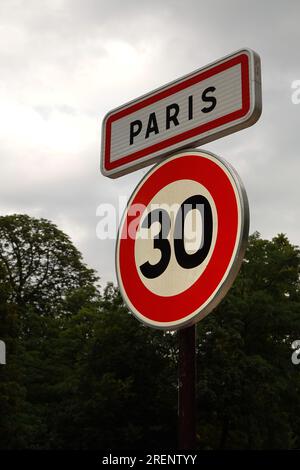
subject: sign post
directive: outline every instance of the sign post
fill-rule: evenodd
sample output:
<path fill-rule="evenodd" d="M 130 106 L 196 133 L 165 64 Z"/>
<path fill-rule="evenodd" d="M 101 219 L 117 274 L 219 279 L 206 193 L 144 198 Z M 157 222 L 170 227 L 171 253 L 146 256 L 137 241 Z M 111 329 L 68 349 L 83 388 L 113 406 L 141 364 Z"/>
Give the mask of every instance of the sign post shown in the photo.
<path fill-rule="evenodd" d="M 119 229 L 116 250 L 116 271 L 121 293 L 131 312 L 147 326 L 168 330 L 179 330 L 179 375 L 178 388 L 179 444 L 180 449 L 194 449 L 196 441 L 196 413 L 195 382 L 196 378 L 195 349 L 195 323 L 208 314 L 226 294 L 237 274 L 245 251 L 249 225 L 249 217 L 247 197 L 239 177 L 228 163 L 208 152 L 190 150 L 174 156 L 159 164 L 146 175 L 132 194 Z"/>
<path fill-rule="evenodd" d="M 116 246 L 116 270 L 119 288 L 125 302 L 135 317 L 147 326 L 165 330 L 179 330 L 178 412 L 179 416 L 179 446 L 183 449 L 193 449 L 196 444 L 196 356 L 195 351 L 196 323 L 213 310 L 224 297 L 231 286 L 240 268 L 246 247 L 249 227 L 249 212 L 246 192 L 238 175 L 226 161 L 209 152 L 192 148 L 250 126 L 259 119 L 261 112 L 261 77 L 259 56 L 250 49 L 243 49 L 145 95 L 108 113 L 103 120 L 101 156 L 101 170 L 104 176 L 116 178 L 151 164 L 158 163 L 143 178 L 131 195 L 120 225 Z"/>
<path fill-rule="evenodd" d="M 197 421 L 196 392 L 196 324 L 189 327 L 179 330 L 179 360 L 178 383 L 178 416 L 179 424 L 178 428 L 179 434 L 178 436 L 179 448 L 183 450 L 188 449 L 194 449 L 196 446 L 196 423 Z"/>

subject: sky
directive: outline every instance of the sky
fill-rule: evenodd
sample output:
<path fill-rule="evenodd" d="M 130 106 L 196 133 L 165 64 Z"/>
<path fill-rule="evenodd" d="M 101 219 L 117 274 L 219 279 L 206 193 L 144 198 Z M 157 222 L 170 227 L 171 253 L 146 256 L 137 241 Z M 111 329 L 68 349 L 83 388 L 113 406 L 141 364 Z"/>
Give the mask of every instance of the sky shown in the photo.
<path fill-rule="evenodd" d="M 105 114 L 114 108 L 244 47 L 253 48 L 261 56 L 263 110 L 261 118 L 254 126 L 207 144 L 202 147 L 224 158 L 232 164 L 240 175 L 247 191 L 250 207 L 250 232 L 259 231 L 263 237 L 269 239 L 283 231 L 294 244 L 300 245 L 299 183 L 300 167 L 299 143 L 300 135 L 300 100 L 292 99 L 297 90 L 292 88 L 300 78 L 299 48 L 300 40 L 300 2 L 291 0 L 287 2 L 266 0 L 212 0 L 208 1 L 190 0 L 139 1 L 133 0 L 0 0 L 0 215 L 22 213 L 49 219 L 70 236 L 75 245 L 82 253 L 86 263 L 98 271 L 103 286 L 108 281 L 115 281 L 114 254 L 116 240 L 102 240 L 97 237 L 100 205 L 106 203 L 117 205 L 119 196 L 128 198 L 149 167 L 114 180 L 101 176 L 100 168 L 101 123 Z"/>

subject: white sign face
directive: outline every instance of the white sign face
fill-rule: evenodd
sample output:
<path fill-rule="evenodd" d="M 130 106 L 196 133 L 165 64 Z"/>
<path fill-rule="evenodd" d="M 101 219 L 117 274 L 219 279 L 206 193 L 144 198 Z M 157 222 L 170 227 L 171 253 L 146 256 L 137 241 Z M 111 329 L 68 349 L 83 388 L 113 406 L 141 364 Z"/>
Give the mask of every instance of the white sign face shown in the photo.
<path fill-rule="evenodd" d="M 239 178 L 233 169 L 223 160 L 210 153 L 196 150 L 187 150 L 160 163 L 150 170 L 134 191 L 126 208 L 119 230 L 116 249 L 116 271 L 121 294 L 128 307 L 137 318 L 148 326 L 170 330 L 186 327 L 202 319 L 217 305 L 227 292 L 237 274 L 243 258 L 249 227 L 249 214 L 246 193 Z"/>
<path fill-rule="evenodd" d="M 204 263 L 200 263 L 192 268 L 187 269 L 178 263 L 176 256 L 171 256 L 168 264 L 166 268 L 159 276 L 151 278 L 144 275 L 142 271 L 140 273 L 140 278 L 147 289 L 159 296 L 168 297 L 178 295 L 190 288 L 202 274 L 211 257 L 215 245 L 217 232 L 217 213 L 214 201 L 208 190 L 201 184 L 197 181 L 189 179 L 181 179 L 168 184 L 156 193 L 145 208 L 136 234 L 135 251 L 135 266 L 142 266 L 148 262 L 154 266 L 160 259 L 160 251 L 153 249 L 153 240 L 159 233 L 160 227 L 158 221 L 149 228 L 146 225 L 148 215 L 154 210 L 164 210 L 168 216 L 170 221 L 170 229 L 168 235 L 168 240 L 176 240 L 176 221 L 182 205 L 196 195 L 200 194 L 209 204 L 212 214 L 213 223 L 210 247 Z M 200 211 L 193 210 L 191 205 L 191 210 L 186 212 L 184 223 L 184 247 L 188 257 L 204 247 L 204 236 L 203 223 L 205 223 L 205 215 L 202 206 Z"/>
<path fill-rule="evenodd" d="M 114 110 L 107 114 L 103 122 L 101 161 L 101 170 L 104 175 L 114 178 L 130 172 L 153 163 L 158 159 L 185 147 L 195 147 L 254 124 L 261 114 L 261 77 L 259 56 L 251 50 L 243 49 L 204 68 L 196 71 L 182 78 Z"/>

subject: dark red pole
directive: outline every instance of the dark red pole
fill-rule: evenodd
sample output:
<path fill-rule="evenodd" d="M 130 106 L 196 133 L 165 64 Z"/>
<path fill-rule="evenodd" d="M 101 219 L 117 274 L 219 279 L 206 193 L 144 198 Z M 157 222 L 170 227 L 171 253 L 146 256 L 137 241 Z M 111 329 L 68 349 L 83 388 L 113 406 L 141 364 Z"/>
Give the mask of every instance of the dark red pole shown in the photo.
<path fill-rule="evenodd" d="M 179 330 L 179 371 L 178 376 L 179 380 L 178 397 L 179 431 L 179 449 L 195 449 L 196 445 L 196 361 L 196 325 L 181 330 Z"/>

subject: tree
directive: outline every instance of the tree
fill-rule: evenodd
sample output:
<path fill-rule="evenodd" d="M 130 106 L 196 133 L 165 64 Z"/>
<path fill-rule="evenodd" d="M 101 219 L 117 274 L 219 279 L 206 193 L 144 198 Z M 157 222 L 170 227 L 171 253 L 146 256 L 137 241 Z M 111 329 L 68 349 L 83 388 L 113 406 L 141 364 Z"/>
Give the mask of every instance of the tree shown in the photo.
<path fill-rule="evenodd" d="M 19 417 L 23 412 L 25 405 L 25 397 L 26 393 L 23 385 L 24 371 L 20 359 L 24 353 L 24 350 L 18 341 L 18 337 L 20 324 L 18 317 L 18 311 L 16 306 L 6 302 L 10 294 L 9 287 L 4 279 L 4 269 L 0 262 L 0 338 L 5 342 L 7 355 L 9 359 L 4 367 L 0 365 L 0 449 L 9 448 L 17 443 L 21 448 L 27 440 L 23 438 L 26 433 L 25 427 Z"/>
<path fill-rule="evenodd" d="M 160 332 L 146 328 L 132 317 L 122 300 L 118 290 L 109 284 L 105 289 L 99 306 L 90 304 L 81 307 L 76 316 L 70 318 L 68 328 L 62 333 L 61 354 L 66 366 L 65 380 L 59 385 L 59 389 L 64 391 L 64 398 L 53 422 L 58 445 L 63 448 L 84 449 L 104 449 L 109 447 L 126 448 L 146 448 L 171 447 L 176 440 L 177 399 L 176 390 L 176 372 L 166 352 L 171 350 L 167 345 L 172 339 Z M 71 359 L 74 367 L 68 369 L 68 363 Z"/>
<path fill-rule="evenodd" d="M 52 438 L 47 419 L 53 408 L 53 385 L 63 380 L 56 349 L 59 348 L 59 339 L 69 317 L 73 315 L 72 306 L 69 300 L 74 293 L 81 291 L 90 301 L 99 295 L 95 284 L 97 277 L 92 269 L 87 268 L 82 261 L 82 257 L 69 238 L 52 223 L 44 219 L 32 218 L 26 215 L 0 216 L 0 295 L 2 291 L 0 302 L 0 338 L 7 342 L 7 364 L 1 371 L 1 400 L 2 406 L 0 434 L 2 446 L 9 448 L 50 448 Z"/>
<path fill-rule="evenodd" d="M 10 285 L 10 300 L 21 306 L 30 306 L 43 315 L 50 314 L 55 315 L 60 314 L 64 304 L 64 299 L 68 292 L 89 285 L 93 285 L 97 281 L 97 277 L 92 269 L 88 269 L 82 262 L 82 256 L 72 243 L 67 235 L 62 232 L 52 223 L 47 220 L 33 218 L 26 215 L 11 215 L 0 217 L 0 260 L 5 270 L 5 281 Z"/>
<path fill-rule="evenodd" d="M 249 244 L 241 271 L 231 290 L 219 307 L 198 326 L 199 338 L 198 348 L 199 438 L 200 447 L 208 448 L 292 448 L 299 445 L 299 393 L 300 387 L 299 372 L 291 362 L 291 342 L 300 337 L 299 249 L 288 241 L 287 237 L 281 234 L 269 241 L 261 239 L 257 232 L 250 237 Z"/>
<path fill-rule="evenodd" d="M 174 448 L 177 442 L 177 335 L 146 328 L 132 316 L 124 304 L 117 288 L 109 284 L 101 295 L 94 283 L 96 275 L 82 263 L 81 257 L 68 238 L 57 229 L 48 231 L 52 223 L 22 216 L 1 219 L 0 298 L 0 338 L 6 341 L 8 352 L 7 365 L 0 370 L 0 447 L 41 449 Z M 229 293 L 217 309 L 198 324 L 197 350 L 198 372 L 198 446 L 202 449 L 235 449 L 300 448 L 300 370 L 291 361 L 291 343 L 300 337 L 299 249 L 288 241 L 287 236 L 279 235 L 270 241 L 253 234 L 250 239 L 241 271 Z M 43 260 L 46 252 L 53 268 L 49 271 Z M 42 275 L 42 265 L 50 277 Z M 40 287 L 43 295 L 39 298 Z"/>

